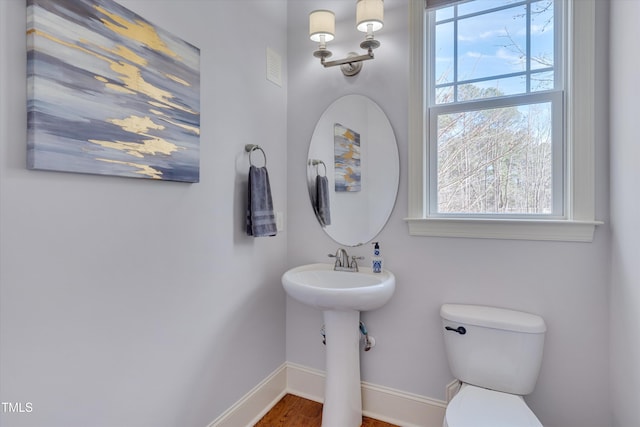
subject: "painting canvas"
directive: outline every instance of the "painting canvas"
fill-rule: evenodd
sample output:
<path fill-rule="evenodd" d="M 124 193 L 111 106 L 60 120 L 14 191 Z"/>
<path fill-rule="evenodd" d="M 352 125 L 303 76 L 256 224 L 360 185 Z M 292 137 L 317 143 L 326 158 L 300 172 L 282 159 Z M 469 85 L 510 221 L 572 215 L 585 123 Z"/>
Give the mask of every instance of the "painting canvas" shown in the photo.
<path fill-rule="evenodd" d="M 199 182 L 200 92 L 200 52 L 198 48 L 174 36 L 111 0 L 27 0 L 28 139 L 27 144 L 28 168 L 35 169 L 133 177 L 186 182 Z"/>
<path fill-rule="evenodd" d="M 338 123 L 334 123 L 334 147 L 335 169 L 335 192 L 356 192 L 361 190 L 361 166 L 360 143 L 360 134 L 357 132 Z"/>

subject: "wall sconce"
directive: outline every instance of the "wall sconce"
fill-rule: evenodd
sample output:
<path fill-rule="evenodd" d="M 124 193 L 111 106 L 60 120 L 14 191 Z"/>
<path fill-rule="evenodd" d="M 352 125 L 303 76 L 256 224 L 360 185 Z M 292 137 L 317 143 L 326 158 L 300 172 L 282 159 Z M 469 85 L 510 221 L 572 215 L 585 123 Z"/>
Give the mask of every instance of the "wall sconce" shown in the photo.
<path fill-rule="evenodd" d="M 343 73 L 347 76 L 352 76 L 358 74 L 362 67 L 362 61 L 374 59 L 373 49 L 380 47 L 380 42 L 374 39 L 374 32 L 380 30 L 383 26 L 383 15 L 384 9 L 383 0 L 357 0 L 356 9 L 356 29 L 366 33 L 366 38 L 360 45 L 361 49 L 366 49 L 368 53 L 361 55 L 350 51 L 347 58 L 331 61 L 325 60 L 333 55 L 327 48 L 327 43 L 333 40 L 335 36 L 335 14 L 328 10 L 315 10 L 309 14 L 309 34 L 311 40 L 319 43 L 319 48 L 312 54 L 319 59 L 322 65 L 329 67 L 340 65 Z"/>

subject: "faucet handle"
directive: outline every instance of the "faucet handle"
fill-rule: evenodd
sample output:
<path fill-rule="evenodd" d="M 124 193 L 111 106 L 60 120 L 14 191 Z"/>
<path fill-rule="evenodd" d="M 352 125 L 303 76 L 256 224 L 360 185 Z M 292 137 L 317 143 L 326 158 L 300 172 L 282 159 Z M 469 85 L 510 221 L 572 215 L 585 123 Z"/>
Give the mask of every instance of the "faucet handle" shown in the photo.
<path fill-rule="evenodd" d="M 349 267 L 354 269 L 359 272 L 358 267 L 357 260 L 362 260 L 366 259 L 362 256 L 352 256 L 351 258 L 351 262 L 349 266 Z"/>
<path fill-rule="evenodd" d="M 339 256 L 337 252 L 336 254 L 328 254 L 328 257 L 333 258 L 335 258 L 335 263 L 334 268 L 338 267 L 342 267 L 342 261 Z"/>

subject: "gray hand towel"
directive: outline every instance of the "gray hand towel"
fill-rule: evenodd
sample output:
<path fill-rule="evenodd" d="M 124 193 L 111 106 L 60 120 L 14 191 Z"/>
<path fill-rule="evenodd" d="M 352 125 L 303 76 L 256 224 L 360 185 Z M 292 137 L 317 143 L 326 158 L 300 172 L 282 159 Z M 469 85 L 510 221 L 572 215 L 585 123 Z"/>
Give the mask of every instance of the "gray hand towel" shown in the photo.
<path fill-rule="evenodd" d="M 327 177 L 318 175 L 316 178 L 316 211 L 322 225 L 326 226 L 331 224 L 330 204 L 329 199 L 329 186 Z"/>
<path fill-rule="evenodd" d="M 266 167 L 257 167 L 252 165 L 249 172 L 248 193 L 248 203 L 246 225 L 246 231 L 248 235 L 256 237 L 269 236 L 275 236 L 277 231 L 272 201 L 271 191 L 268 174 Z"/>

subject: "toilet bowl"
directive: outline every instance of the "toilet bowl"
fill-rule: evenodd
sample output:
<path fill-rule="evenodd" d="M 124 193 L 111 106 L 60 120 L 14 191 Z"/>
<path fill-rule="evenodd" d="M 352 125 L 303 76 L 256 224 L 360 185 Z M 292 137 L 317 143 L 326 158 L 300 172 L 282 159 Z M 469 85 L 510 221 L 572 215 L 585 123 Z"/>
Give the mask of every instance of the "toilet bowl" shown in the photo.
<path fill-rule="evenodd" d="M 443 427 L 543 427 L 538 419 L 521 396 L 491 390 L 467 384 L 463 384 L 460 390 L 449 403 L 446 412 Z"/>
<path fill-rule="evenodd" d="M 541 317 L 533 314 L 495 307 L 454 304 L 443 304 L 440 310 L 448 362 L 452 373 L 463 385 L 447 405 L 443 427 L 543 427 L 522 397 L 533 391 L 541 365 L 546 324 Z"/>

